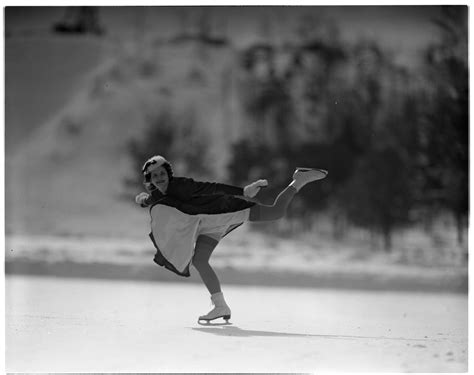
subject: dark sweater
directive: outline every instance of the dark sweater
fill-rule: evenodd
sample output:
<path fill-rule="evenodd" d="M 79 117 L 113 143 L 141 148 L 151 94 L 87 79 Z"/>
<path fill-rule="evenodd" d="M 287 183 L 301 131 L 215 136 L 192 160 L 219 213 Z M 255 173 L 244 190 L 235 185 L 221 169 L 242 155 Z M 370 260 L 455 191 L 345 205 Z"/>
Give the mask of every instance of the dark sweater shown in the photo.
<path fill-rule="evenodd" d="M 182 177 L 173 177 L 169 182 L 168 188 L 166 194 L 162 194 L 158 189 L 154 190 L 145 202 L 143 206 L 152 208 L 155 204 L 161 204 L 173 207 L 183 212 L 191 215 L 202 214 L 218 214 L 239 211 L 253 206 L 256 204 L 243 198 L 243 188 L 230 185 L 212 182 L 199 182 L 190 178 Z"/>

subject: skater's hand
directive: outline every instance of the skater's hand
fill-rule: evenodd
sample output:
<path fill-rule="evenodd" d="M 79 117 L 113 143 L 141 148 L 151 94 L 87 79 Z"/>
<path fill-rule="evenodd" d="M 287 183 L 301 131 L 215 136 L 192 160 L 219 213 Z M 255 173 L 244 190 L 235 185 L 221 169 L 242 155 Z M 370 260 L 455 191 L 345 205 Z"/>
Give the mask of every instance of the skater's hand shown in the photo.
<path fill-rule="evenodd" d="M 149 197 L 149 194 L 144 192 L 140 192 L 135 198 L 136 203 L 140 205 L 144 204 L 145 200 Z"/>
<path fill-rule="evenodd" d="M 244 195 L 245 197 L 252 198 L 256 196 L 262 187 L 267 187 L 268 185 L 268 181 L 264 179 L 262 179 L 248 185 L 244 187 Z"/>

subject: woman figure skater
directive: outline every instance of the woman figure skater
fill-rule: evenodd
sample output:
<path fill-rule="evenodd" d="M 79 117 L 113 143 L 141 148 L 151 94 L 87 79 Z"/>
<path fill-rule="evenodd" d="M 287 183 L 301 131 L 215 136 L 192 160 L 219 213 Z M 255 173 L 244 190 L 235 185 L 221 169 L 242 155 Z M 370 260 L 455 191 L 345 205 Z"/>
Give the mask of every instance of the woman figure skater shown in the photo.
<path fill-rule="evenodd" d="M 228 322 L 231 316 L 231 311 L 224 298 L 219 280 L 209 262 L 212 253 L 221 239 L 231 231 L 245 222 L 258 222 L 278 220 L 284 216 L 288 206 L 297 192 L 307 183 L 325 178 L 328 172 L 322 169 L 306 168 L 297 168 L 294 173 L 292 182 L 279 194 L 272 205 L 264 205 L 251 200 L 262 188 L 268 185 L 267 180 L 258 180 L 243 188 L 214 182 L 199 182 L 190 178 L 174 176 L 171 163 L 161 156 L 153 156 L 145 162 L 142 169 L 145 187 L 148 192 L 140 192 L 134 200 L 142 207 L 149 207 L 151 219 L 151 230 L 150 237 L 157 251 L 154 258 L 155 263 L 181 276 L 190 277 L 189 268 L 191 264 L 196 268 L 202 280 L 209 291 L 214 308 L 207 314 L 199 317 L 198 322 L 208 322 L 220 318 Z"/>

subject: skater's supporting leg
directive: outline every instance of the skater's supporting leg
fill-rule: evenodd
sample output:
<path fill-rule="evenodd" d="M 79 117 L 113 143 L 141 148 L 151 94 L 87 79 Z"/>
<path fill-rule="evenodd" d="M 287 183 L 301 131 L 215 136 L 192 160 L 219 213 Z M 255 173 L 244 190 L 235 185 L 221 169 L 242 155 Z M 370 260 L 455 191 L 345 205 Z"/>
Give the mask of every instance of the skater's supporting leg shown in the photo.
<path fill-rule="evenodd" d="M 199 273 L 205 285 L 209 291 L 211 295 L 217 293 L 221 292 L 221 288 L 219 280 L 216 274 L 212 268 L 209 263 L 210 256 L 217 245 L 218 241 L 210 237 L 204 235 L 200 235 L 197 239 L 195 248 L 195 252 L 192 263 Z"/>
<path fill-rule="evenodd" d="M 271 221 L 279 219 L 283 217 L 286 213 L 287 208 L 297 192 L 296 188 L 290 185 L 281 192 L 274 201 L 273 205 L 269 205 L 257 204 L 250 209 L 249 221 L 257 222 L 260 221 Z"/>
<path fill-rule="evenodd" d="M 206 235 L 200 235 L 196 241 L 195 254 L 193 258 L 193 264 L 198 271 L 203 281 L 211 295 L 211 300 L 214 306 L 214 308 L 207 314 L 199 317 L 199 320 L 210 321 L 222 317 L 226 320 L 230 319 L 231 315 L 231 311 L 224 298 L 218 277 L 212 268 L 209 263 L 210 256 L 217 245 L 218 241 Z"/>

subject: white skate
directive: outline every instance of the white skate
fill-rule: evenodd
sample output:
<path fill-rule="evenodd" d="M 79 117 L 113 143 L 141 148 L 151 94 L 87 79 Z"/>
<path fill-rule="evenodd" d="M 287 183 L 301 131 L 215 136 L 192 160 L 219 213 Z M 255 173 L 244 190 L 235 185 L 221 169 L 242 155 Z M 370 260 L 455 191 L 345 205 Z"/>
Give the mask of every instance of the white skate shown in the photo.
<path fill-rule="evenodd" d="M 328 171 L 321 169 L 311 168 L 297 167 L 293 175 L 293 181 L 292 185 L 298 190 L 308 183 L 319 180 L 324 179 L 328 175 Z"/>
<path fill-rule="evenodd" d="M 222 292 L 211 295 L 211 300 L 214 306 L 214 308 L 207 314 L 199 317 L 198 322 L 200 324 L 210 324 L 210 322 L 220 318 L 224 319 L 226 323 L 222 324 L 232 324 L 228 322 L 231 317 L 231 311 L 229 307 L 226 303 L 223 296 Z"/>

